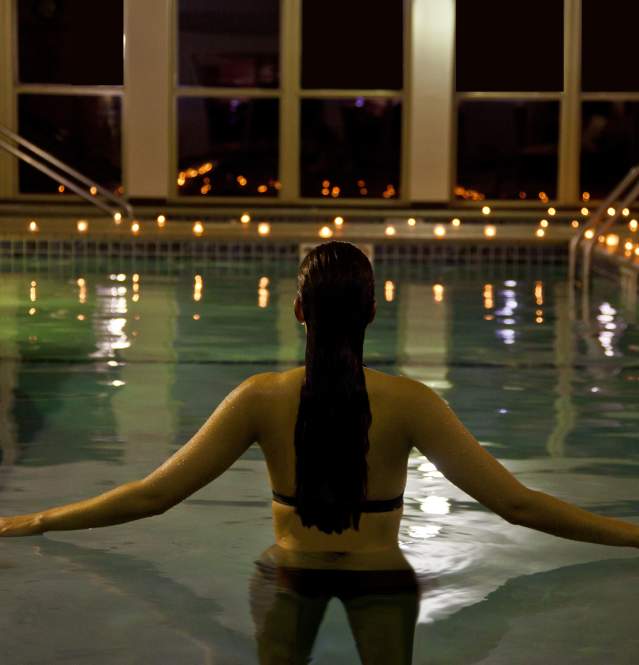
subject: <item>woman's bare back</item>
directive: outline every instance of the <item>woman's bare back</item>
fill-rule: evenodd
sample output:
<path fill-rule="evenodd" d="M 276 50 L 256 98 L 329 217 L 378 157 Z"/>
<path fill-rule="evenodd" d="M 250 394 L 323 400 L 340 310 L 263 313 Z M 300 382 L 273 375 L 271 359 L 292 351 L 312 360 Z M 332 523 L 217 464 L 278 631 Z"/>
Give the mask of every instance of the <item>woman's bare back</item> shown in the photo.
<path fill-rule="evenodd" d="M 403 493 L 406 483 L 408 455 L 411 447 L 401 422 L 400 378 L 364 367 L 365 377 L 372 417 L 369 433 L 368 474 L 368 500 L 389 499 Z M 272 506 L 276 543 L 284 550 L 314 552 L 367 552 L 394 549 L 398 547 L 397 537 L 402 513 L 401 508 L 381 513 L 362 513 L 359 532 L 351 529 L 339 534 L 325 534 L 315 527 L 308 528 L 303 526 L 294 508 L 274 501 Z M 266 400 L 259 435 L 259 443 L 265 455 L 272 489 L 281 494 L 292 496 L 295 492 L 295 464 L 294 433 L 305 367 L 272 374 L 273 387 Z"/>

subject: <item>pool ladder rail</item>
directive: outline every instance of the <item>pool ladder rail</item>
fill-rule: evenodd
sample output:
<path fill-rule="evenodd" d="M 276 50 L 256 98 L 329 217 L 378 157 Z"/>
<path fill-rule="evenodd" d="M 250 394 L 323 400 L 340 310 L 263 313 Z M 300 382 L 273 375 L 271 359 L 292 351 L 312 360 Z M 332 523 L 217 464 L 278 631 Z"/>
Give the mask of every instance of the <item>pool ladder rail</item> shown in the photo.
<path fill-rule="evenodd" d="M 36 145 L 4 126 L 0 124 L 0 148 L 13 155 L 18 159 L 30 165 L 113 217 L 116 213 L 120 213 L 124 219 L 131 221 L 134 217 L 133 207 L 124 199 L 111 192 Z M 31 151 L 34 155 L 28 154 L 16 146 L 21 146 Z"/>
<path fill-rule="evenodd" d="M 569 240 L 569 263 L 568 270 L 571 319 L 575 320 L 575 288 L 581 286 L 581 318 L 584 323 L 590 324 L 590 299 L 592 254 L 593 248 L 602 236 L 627 215 L 627 211 L 639 195 L 639 165 L 634 165 L 596 210 L 587 223 Z M 628 270 L 621 268 L 622 290 L 627 291 L 629 308 L 634 301 L 636 309 L 637 280 L 638 270 L 630 265 Z M 578 257 L 580 245 L 582 249 L 581 258 L 581 279 L 579 283 L 576 278 Z M 592 229 L 592 237 L 587 237 L 586 232 Z M 607 212 L 614 204 L 614 214 Z"/>

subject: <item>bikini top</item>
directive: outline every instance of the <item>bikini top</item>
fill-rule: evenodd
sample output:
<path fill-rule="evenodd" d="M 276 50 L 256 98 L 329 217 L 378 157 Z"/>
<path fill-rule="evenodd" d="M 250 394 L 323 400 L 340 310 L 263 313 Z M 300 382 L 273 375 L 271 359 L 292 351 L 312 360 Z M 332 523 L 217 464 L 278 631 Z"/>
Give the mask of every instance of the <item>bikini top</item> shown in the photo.
<path fill-rule="evenodd" d="M 394 498 L 382 500 L 366 500 L 361 505 L 361 511 L 368 513 L 375 513 L 391 511 L 400 507 L 403 505 L 403 493 Z M 293 506 L 297 506 L 296 498 L 280 494 L 273 490 L 272 492 L 273 498 L 276 502 L 286 505 Z"/>

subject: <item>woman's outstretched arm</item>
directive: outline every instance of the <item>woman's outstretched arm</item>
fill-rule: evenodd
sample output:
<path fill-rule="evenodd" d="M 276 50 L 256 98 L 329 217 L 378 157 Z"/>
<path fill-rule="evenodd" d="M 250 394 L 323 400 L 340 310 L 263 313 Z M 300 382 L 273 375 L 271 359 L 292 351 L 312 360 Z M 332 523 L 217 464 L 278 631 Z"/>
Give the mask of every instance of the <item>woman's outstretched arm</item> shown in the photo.
<path fill-rule="evenodd" d="M 409 441 L 425 455 L 448 480 L 509 522 L 572 540 L 616 546 L 639 547 L 639 525 L 595 514 L 551 496 L 524 486 L 477 441 L 442 398 L 430 388 L 416 381 L 403 377 L 402 389 L 405 408 L 404 424 Z"/>
<path fill-rule="evenodd" d="M 119 524 L 163 513 L 219 476 L 238 459 L 257 438 L 258 415 L 257 399 L 262 388 L 264 373 L 247 378 L 226 397 L 195 435 L 159 467 L 145 478 L 121 485 L 103 494 L 81 501 L 53 508 L 37 513 L 0 518 L 0 536 L 21 536 L 38 534 L 55 530 L 75 530 Z"/>

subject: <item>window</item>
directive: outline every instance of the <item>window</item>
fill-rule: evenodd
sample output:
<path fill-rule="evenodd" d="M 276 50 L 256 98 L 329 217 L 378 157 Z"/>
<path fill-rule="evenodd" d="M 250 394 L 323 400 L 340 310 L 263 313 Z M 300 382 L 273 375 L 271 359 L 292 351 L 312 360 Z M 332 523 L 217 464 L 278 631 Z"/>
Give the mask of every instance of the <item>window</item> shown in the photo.
<path fill-rule="evenodd" d="M 179 0 L 179 81 L 180 85 L 223 87 L 252 87 L 275 88 L 279 87 L 279 0 Z"/>
<path fill-rule="evenodd" d="M 545 202 L 557 195 L 559 113 L 559 103 L 555 101 L 467 101 L 460 104 L 458 119 L 458 161 L 457 165 L 458 183 L 455 193 L 457 198 L 472 199 L 533 199 Z"/>
<path fill-rule="evenodd" d="M 274 197 L 278 195 L 280 184 L 278 180 L 278 154 L 279 103 L 277 99 L 217 98 L 200 98 L 184 97 L 179 99 L 178 110 L 179 132 L 178 159 L 179 171 L 177 179 L 179 195 L 210 195 Z"/>
<path fill-rule="evenodd" d="M 383 89 L 400 90 L 403 85 L 403 0 L 314 0 L 303 0 L 302 5 L 302 87 L 308 89 Z"/>
<path fill-rule="evenodd" d="M 56 157 L 100 184 L 114 191 L 121 185 L 121 99 L 116 96 L 34 95 L 21 93 L 18 98 L 19 133 Z M 53 193 L 65 190 L 57 190 L 60 184 L 23 162 L 19 164 L 19 191 L 23 193 Z"/>
<path fill-rule="evenodd" d="M 582 89 L 587 92 L 639 91 L 639 71 L 635 65 L 636 59 L 636 29 L 639 22 L 639 5 L 633 0 L 583 0 L 582 11 Z"/>
<path fill-rule="evenodd" d="M 630 168 L 639 162 L 639 102 L 619 101 L 595 101 L 582 103 L 581 172 L 581 191 L 589 192 L 591 199 L 604 199 L 624 176 Z"/>
<path fill-rule="evenodd" d="M 91 85 L 123 85 L 123 0 L 110 0 L 106 2 L 84 2 L 80 0 L 18 0 L 17 6 L 18 58 L 18 78 L 21 83 Z"/>
<path fill-rule="evenodd" d="M 302 99 L 301 118 L 301 193 L 303 197 L 332 198 L 397 198 L 399 193 L 400 152 L 401 138 L 401 101 L 394 99 L 363 98 L 334 100 Z"/>
<path fill-rule="evenodd" d="M 456 0 L 456 81 L 457 91 L 502 91 L 506 92 L 527 91 L 563 91 L 563 2 L 559 0 L 536 0 L 532 2 L 514 2 L 510 0 Z"/>

